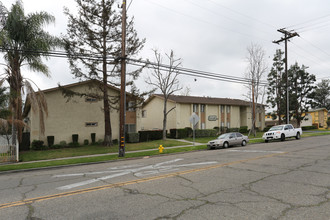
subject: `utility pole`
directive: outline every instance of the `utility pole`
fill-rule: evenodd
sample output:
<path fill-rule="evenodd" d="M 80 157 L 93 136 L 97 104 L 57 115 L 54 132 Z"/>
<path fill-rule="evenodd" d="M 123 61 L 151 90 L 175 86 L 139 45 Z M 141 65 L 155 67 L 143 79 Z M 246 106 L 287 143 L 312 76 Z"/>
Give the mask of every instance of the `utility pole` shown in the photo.
<path fill-rule="evenodd" d="M 119 157 L 124 157 L 125 155 L 125 125 L 126 105 L 126 52 L 125 54 L 126 46 L 126 2 L 127 1 L 123 0 L 122 7 L 122 35 L 121 56 L 121 80 L 120 101 L 120 129 L 119 136 L 120 134 L 119 149 Z"/>
<path fill-rule="evenodd" d="M 284 39 L 283 36 L 280 40 L 274 41 L 272 42 L 277 44 L 281 43 L 279 42 L 285 41 L 285 65 L 286 83 L 286 123 L 288 124 L 290 123 L 289 116 L 289 94 L 288 77 L 288 63 L 287 46 L 287 42 L 289 39 L 300 35 L 297 33 L 292 31 L 290 32 L 283 28 L 276 31 L 278 31 L 279 32 L 283 34 L 284 34 Z"/>
<path fill-rule="evenodd" d="M 254 85 L 254 80 L 252 77 L 252 109 L 253 107 L 252 112 L 252 129 L 254 137 L 256 137 L 255 122 L 256 121 L 255 118 L 256 118 L 255 111 L 255 101 L 254 88 L 255 90 Z"/>

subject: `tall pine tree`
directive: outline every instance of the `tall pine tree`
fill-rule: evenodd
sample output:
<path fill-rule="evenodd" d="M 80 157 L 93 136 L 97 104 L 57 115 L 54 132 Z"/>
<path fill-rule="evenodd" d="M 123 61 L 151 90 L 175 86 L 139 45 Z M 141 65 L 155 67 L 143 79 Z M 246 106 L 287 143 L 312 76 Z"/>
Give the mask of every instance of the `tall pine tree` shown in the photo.
<path fill-rule="evenodd" d="M 96 80 L 101 83 L 97 83 L 98 87 L 102 94 L 98 99 L 103 100 L 104 121 L 105 125 L 104 138 L 104 145 L 108 146 L 112 145 L 112 131 L 110 117 L 110 113 L 111 109 L 118 109 L 119 97 L 112 97 L 108 94 L 107 85 L 120 86 L 120 70 L 119 59 L 126 59 L 121 57 L 121 17 L 120 8 L 115 0 L 75 0 L 78 7 L 78 16 L 71 15 L 67 8 L 64 13 L 68 16 L 68 23 L 67 34 L 65 38 L 66 46 L 66 50 L 68 54 L 69 62 L 72 74 L 76 77 L 82 80 Z M 146 39 L 139 39 L 136 31 L 133 26 L 133 19 L 127 22 L 126 39 L 126 55 L 129 57 L 134 57 L 140 52 L 144 45 Z M 127 78 L 126 85 L 131 87 L 131 93 L 137 94 L 136 88 L 133 81 L 137 78 L 142 70 L 142 67 L 126 74 Z M 90 94 L 79 94 L 88 96 Z M 92 94 L 95 98 L 95 93 Z"/>
<path fill-rule="evenodd" d="M 278 119 L 278 124 L 282 124 L 282 120 L 281 115 L 283 115 L 285 110 L 285 91 L 284 87 L 285 83 L 283 78 L 284 72 L 284 63 L 283 52 L 279 49 L 277 49 L 273 59 L 273 65 L 267 79 L 268 80 L 267 97 L 267 101 L 266 101 L 270 106 L 271 108 L 275 108 L 276 114 L 272 114 L 272 118 L 275 120 Z"/>

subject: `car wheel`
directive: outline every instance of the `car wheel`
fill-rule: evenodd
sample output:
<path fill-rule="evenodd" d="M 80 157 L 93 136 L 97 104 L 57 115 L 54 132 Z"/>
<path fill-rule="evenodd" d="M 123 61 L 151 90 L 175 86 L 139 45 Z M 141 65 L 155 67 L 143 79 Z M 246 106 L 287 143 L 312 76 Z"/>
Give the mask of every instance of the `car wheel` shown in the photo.
<path fill-rule="evenodd" d="M 247 144 L 245 140 L 243 140 L 241 144 L 241 146 L 246 146 L 246 144 Z"/>
<path fill-rule="evenodd" d="M 299 132 L 297 132 L 296 137 L 297 140 L 300 139 L 301 136 Z"/>
<path fill-rule="evenodd" d="M 224 142 L 223 146 L 224 148 L 228 148 L 229 146 L 228 142 Z"/>
<path fill-rule="evenodd" d="M 285 135 L 283 134 L 281 134 L 281 141 L 285 141 Z"/>
<path fill-rule="evenodd" d="M 265 143 L 268 143 L 269 141 L 270 140 L 265 140 Z"/>

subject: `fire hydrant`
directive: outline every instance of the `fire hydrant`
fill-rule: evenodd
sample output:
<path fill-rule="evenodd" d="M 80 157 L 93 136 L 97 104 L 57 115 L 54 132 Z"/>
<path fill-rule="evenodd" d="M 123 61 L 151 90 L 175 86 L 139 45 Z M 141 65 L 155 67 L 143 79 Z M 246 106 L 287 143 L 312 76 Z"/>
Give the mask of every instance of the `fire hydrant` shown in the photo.
<path fill-rule="evenodd" d="M 164 148 L 161 144 L 159 147 L 159 153 L 163 153 Z"/>

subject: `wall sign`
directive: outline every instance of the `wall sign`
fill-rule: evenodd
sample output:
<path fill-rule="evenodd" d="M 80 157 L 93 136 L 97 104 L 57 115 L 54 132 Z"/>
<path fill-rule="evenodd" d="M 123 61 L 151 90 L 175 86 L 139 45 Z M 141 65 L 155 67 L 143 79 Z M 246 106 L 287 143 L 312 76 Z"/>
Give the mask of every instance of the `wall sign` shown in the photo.
<path fill-rule="evenodd" d="M 217 116 L 215 115 L 209 115 L 208 118 L 209 121 L 214 121 L 218 120 Z"/>

